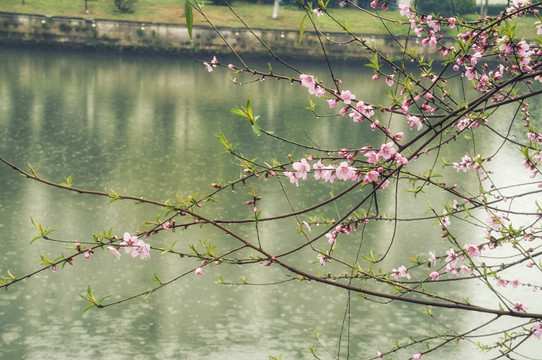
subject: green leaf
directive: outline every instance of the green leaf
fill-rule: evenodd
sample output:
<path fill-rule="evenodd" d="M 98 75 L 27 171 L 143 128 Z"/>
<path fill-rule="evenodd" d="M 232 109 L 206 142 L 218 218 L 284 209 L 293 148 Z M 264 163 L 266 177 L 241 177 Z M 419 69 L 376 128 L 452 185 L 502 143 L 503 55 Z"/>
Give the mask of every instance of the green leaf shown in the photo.
<path fill-rule="evenodd" d="M 185 16 L 187 28 L 189 35 L 190 39 L 192 40 L 192 39 L 193 17 L 192 6 L 189 1 L 185 1 Z"/>
<path fill-rule="evenodd" d="M 261 135 L 260 130 L 260 126 L 257 124 L 253 124 L 252 127 L 254 133 L 258 136 L 260 136 Z"/>
<path fill-rule="evenodd" d="M 300 24 L 299 37 L 299 44 L 301 44 L 304 32 L 304 23 L 308 15 L 309 14 L 305 14 L 302 19 Z"/>
<path fill-rule="evenodd" d="M 95 304 L 92 304 L 88 306 L 82 311 L 82 315 L 83 314 L 87 311 L 96 306 Z"/>

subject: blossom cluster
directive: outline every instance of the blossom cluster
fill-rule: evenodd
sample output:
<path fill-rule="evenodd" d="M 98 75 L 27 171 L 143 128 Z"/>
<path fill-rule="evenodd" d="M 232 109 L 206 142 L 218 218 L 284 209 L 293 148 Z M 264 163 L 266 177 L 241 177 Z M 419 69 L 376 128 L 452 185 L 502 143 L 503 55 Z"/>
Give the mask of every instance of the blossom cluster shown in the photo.
<path fill-rule="evenodd" d="M 136 257 L 139 256 L 142 260 L 150 258 L 150 244 L 145 243 L 144 241 L 140 239 L 136 236 L 132 236 L 129 232 L 124 232 L 123 240 L 119 243 L 124 247 L 126 254 L 131 254 L 132 257 Z M 120 259 L 121 255 L 117 247 L 109 246 L 107 248 L 110 253 L 118 259 Z"/>

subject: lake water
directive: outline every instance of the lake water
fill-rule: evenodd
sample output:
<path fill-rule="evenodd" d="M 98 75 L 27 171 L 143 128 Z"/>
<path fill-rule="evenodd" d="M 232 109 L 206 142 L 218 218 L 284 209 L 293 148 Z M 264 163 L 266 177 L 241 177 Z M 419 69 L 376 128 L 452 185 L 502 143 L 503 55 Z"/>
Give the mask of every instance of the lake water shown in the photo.
<path fill-rule="evenodd" d="M 307 93 L 296 84 L 268 79 L 239 86 L 232 83 L 231 73 L 223 69 L 210 73 L 194 59 L 0 49 L 0 155 L 26 169 L 28 162 L 41 177 L 61 183 L 72 174 L 74 187 L 101 191 L 105 189 L 160 201 L 175 200 L 175 194 L 209 194 L 213 182 L 238 178 L 241 170 L 232 157 L 219 155 L 224 149 L 214 135 L 220 130 L 251 159 L 287 161 L 286 155 L 291 152 L 296 160 L 308 152 L 264 136 L 257 137 L 246 122 L 226 110 L 244 104 L 249 94 L 262 127 L 296 141 L 309 143 L 309 138 L 324 148 L 355 147 L 381 144 L 383 138 L 344 118 L 316 118 L 304 108 L 308 106 Z M 408 335 L 422 336 L 443 325 L 428 321 L 421 308 L 394 302 L 383 305 L 323 285 L 295 281 L 271 286 L 255 285 L 235 286 L 215 284 L 220 275 L 226 282 L 240 283 L 244 275 L 250 283 L 262 284 L 286 280 L 290 274 L 276 266 L 207 266 L 201 278 L 190 274 L 144 300 L 140 298 L 115 306 L 80 314 L 87 304 L 78 296 L 90 285 L 97 296 L 111 295 L 113 301 L 154 288 L 153 273 L 165 281 L 199 265 L 197 260 L 153 253 L 149 261 L 141 261 L 124 255 L 119 262 L 106 252 L 99 251 L 87 260 L 77 257 L 74 266 L 41 273 L 13 287 L 0 296 L 0 359 L 267 359 L 268 355 L 284 354 L 284 359 L 313 359 L 307 347 L 316 343 L 311 332 L 318 331 L 322 343 L 336 356 L 344 317 L 351 322 L 342 335 L 341 358 L 369 358 L 392 347 L 391 339 L 405 340 Z M 41 241 L 28 245 L 37 234 L 30 217 L 56 229 L 52 237 L 71 242 L 92 243 L 92 234 L 111 229 L 117 235 L 142 229 L 145 221 L 154 221 L 163 210 L 149 206 L 117 201 L 109 205 L 107 199 L 61 191 L 24 179 L 4 165 L 0 166 L 0 271 L 22 275 L 40 267 L 40 253 L 54 259 L 70 245 Z M 428 242 L 441 251 L 447 248 L 439 239 L 440 230 L 427 224 L 399 223 L 396 249 L 381 266 L 387 271 L 407 262 L 409 253 L 425 256 Z M 162 233 L 149 240 L 156 247 L 178 241 L 176 249 L 188 252 L 188 245 L 207 240 L 217 244 L 219 251 L 234 247 L 235 242 L 210 228 Z M 367 83 L 370 75 L 360 63 L 336 66 L 337 76 L 349 83 L 359 99 L 382 101 L 384 83 Z M 261 224 L 262 243 L 276 254 L 302 243 L 294 220 Z M 241 219 L 251 217 L 251 208 L 243 204 L 248 190 L 238 186 L 235 194 L 217 196 L 217 204 L 205 204 L 201 212 L 215 218 Z M 285 181 L 284 185 L 296 210 L 325 199 L 344 188 L 345 184 L 311 186 L 302 182 L 299 189 Z M 259 206 L 266 217 L 289 212 L 289 206 L 276 181 L 255 183 L 264 198 Z M 441 193 L 429 193 L 414 207 L 411 195 L 400 195 L 400 218 L 426 213 L 428 200 L 435 208 L 452 199 Z M 364 235 L 364 246 L 383 252 L 394 228 L 388 222 L 371 223 Z M 489 318 L 455 311 L 434 310 L 441 322 L 458 330 Z M 485 302 L 478 283 L 449 283 L 447 295 Z M 467 342 L 444 351 L 446 359 L 484 359 L 488 354 L 473 352 L 474 346 Z M 380 211 L 393 214 L 393 191 L 379 197 Z M 321 266 L 298 255 L 304 269 L 321 272 Z M 304 64 L 304 72 L 326 74 L 322 64 Z M 459 144 L 443 155 L 457 162 L 462 151 Z M 522 169 L 517 157 L 501 160 L 514 171 Z M 339 213 L 358 200 L 350 198 L 338 202 Z M 395 358 L 407 358 L 421 348 L 409 348 Z M 490 138 L 479 146 L 488 151 L 497 145 Z M 240 233 L 250 237 L 251 226 L 237 228 Z M 340 250 L 355 251 L 356 241 Z M 328 217 L 336 217 L 335 209 L 326 209 Z M 475 236 L 479 231 L 467 228 L 463 232 Z M 253 61 L 259 68 L 267 68 L 265 62 Z M 324 102 L 318 111 L 329 114 Z M 326 358 L 323 349 L 316 345 L 317 352 Z M 237 80 L 254 80 L 237 74 Z M 537 342 L 527 348 L 536 352 Z M 332 263 L 324 271 L 333 271 Z"/>

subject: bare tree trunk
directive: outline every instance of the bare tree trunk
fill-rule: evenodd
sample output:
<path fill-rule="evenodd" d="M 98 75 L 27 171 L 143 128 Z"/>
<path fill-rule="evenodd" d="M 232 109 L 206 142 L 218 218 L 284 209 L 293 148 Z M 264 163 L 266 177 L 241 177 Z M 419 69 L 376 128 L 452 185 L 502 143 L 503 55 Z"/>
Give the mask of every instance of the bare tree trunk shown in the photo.
<path fill-rule="evenodd" d="M 278 18 L 279 6 L 279 1 L 281 0 L 274 0 L 274 5 L 273 10 L 272 19 L 276 19 Z"/>

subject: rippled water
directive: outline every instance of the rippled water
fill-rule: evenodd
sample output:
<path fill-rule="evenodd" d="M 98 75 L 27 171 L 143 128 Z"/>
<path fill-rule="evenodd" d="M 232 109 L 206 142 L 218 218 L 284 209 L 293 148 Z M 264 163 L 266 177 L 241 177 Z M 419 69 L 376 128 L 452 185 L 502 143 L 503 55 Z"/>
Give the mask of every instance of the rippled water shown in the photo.
<path fill-rule="evenodd" d="M 286 82 L 270 80 L 239 86 L 233 85 L 226 70 L 207 73 L 202 65 L 190 59 L 0 49 L 0 154 L 23 168 L 29 162 L 40 176 L 58 182 L 72 174 L 74 186 L 94 190 L 112 189 L 116 192 L 159 200 L 175 199 L 175 193 L 186 194 L 209 190 L 209 183 L 240 176 L 232 158 L 218 155 L 224 150 L 214 135 L 221 129 L 233 143 L 241 143 L 242 153 L 267 160 L 295 151 L 295 147 L 255 135 L 247 124 L 226 110 L 244 104 L 249 93 L 263 127 L 298 141 L 307 141 L 306 130 L 321 147 L 356 146 L 381 142 L 373 133 L 361 132 L 355 123 L 338 118 L 315 118 L 307 110 L 307 94 Z M 113 294 L 112 301 L 153 288 L 153 273 L 166 280 L 196 266 L 196 261 L 153 254 L 150 261 L 139 261 L 125 256 L 118 262 L 108 254 L 99 252 L 88 260 L 76 259 L 75 266 L 39 274 L 11 288 L 0 296 L 1 359 L 99 359 L 266 359 L 268 355 L 284 354 L 284 359 L 312 359 L 307 346 L 315 343 L 312 331 L 322 334 L 321 341 L 335 353 L 347 302 L 347 293 L 317 284 L 291 282 L 273 286 L 231 286 L 214 284 L 219 275 L 226 281 L 239 282 L 242 275 L 259 284 L 286 279 L 288 274 L 279 268 L 255 266 L 206 268 L 203 277 L 187 276 L 145 300 L 138 299 L 98 311 L 94 309 L 82 315 L 85 303 L 77 294 L 85 292 L 89 283 L 98 296 Z M 23 179 L 4 165 L 0 167 L 0 270 L 22 275 L 40 267 L 40 253 L 55 258 L 67 246 L 41 241 L 28 245 L 36 234 L 29 217 L 55 228 L 54 237 L 74 242 L 92 241 L 92 234 L 113 227 L 113 233 L 133 232 L 162 211 L 149 206 L 109 201 L 91 196 L 68 193 Z M 379 305 L 352 294 L 351 325 L 343 335 L 343 355 L 349 335 L 351 358 L 371 357 L 389 347 L 391 339 L 428 333 L 432 325 L 420 326 L 423 309 L 397 303 Z M 437 228 L 401 223 L 397 251 L 389 256 L 392 266 L 405 261 L 404 254 L 427 251 L 424 239 L 440 235 Z M 362 65 L 338 65 L 338 76 L 351 82 L 359 98 L 379 100 L 384 84 L 366 83 Z M 276 251 L 288 249 L 295 240 L 296 224 L 281 222 L 262 226 L 263 239 Z M 183 246 L 208 238 L 224 247 L 233 242 L 210 230 L 159 234 L 152 245 L 177 241 Z M 247 216 L 247 207 L 218 196 L 218 203 L 204 210 L 217 217 L 240 218 Z M 288 188 L 297 208 L 311 204 L 314 199 L 325 199 L 333 188 L 305 186 L 302 193 Z M 266 195 L 261 206 L 269 215 L 288 211 L 288 205 L 278 190 L 262 185 Z M 392 230 L 381 222 L 370 227 L 366 239 L 376 250 L 383 250 Z M 442 320 L 459 328 L 473 320 L 468 313 L 439 311 Z M 478 358 L 469 344 L 449 350 L 447 359 Z M 477 285 L 467 288 L 450 285 L 449 294 L 465 294 L 477 299 Z M 387 211 L 393 209 L 393 195 L 383 195 L 380 206 Z M 404 213 L 423 213 L 427 207 L 414 209 L 406 199 Z M 434 193 L 427 199 L 436 204 L 452 200 Z M 319 64 L 307 64 L 307 72 L 326 72 Z M 306 268 L 318 272 L 318 264 L 306 264 Z"/>

